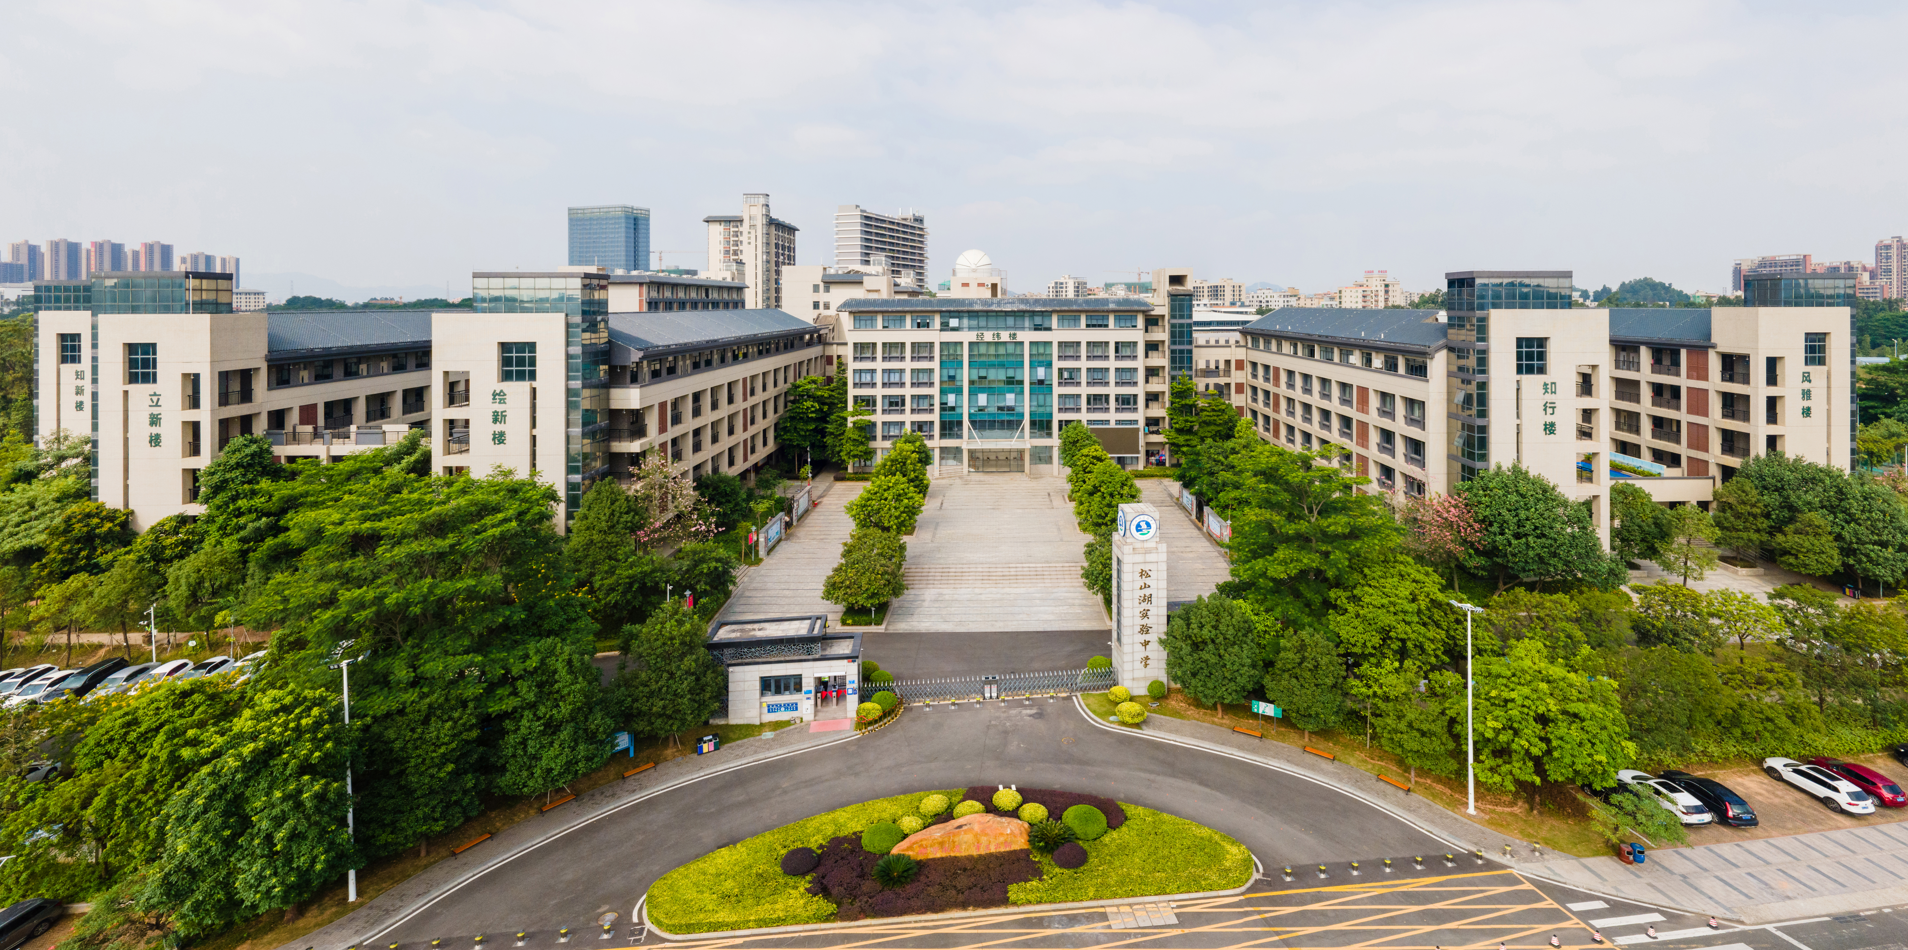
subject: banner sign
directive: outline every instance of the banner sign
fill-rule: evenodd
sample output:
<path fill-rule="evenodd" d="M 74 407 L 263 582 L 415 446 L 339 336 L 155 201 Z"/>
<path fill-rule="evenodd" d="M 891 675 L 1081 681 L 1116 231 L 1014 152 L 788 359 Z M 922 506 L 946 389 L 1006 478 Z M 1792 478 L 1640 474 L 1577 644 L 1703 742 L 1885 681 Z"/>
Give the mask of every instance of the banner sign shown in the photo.
<path fill-rule="evenodd" d="M 1252 711 L 1256 714 L 1268 716 L 1275 718 L 1282 718 L 1282 708 L 1268 702 L 1251 700 Z"/>

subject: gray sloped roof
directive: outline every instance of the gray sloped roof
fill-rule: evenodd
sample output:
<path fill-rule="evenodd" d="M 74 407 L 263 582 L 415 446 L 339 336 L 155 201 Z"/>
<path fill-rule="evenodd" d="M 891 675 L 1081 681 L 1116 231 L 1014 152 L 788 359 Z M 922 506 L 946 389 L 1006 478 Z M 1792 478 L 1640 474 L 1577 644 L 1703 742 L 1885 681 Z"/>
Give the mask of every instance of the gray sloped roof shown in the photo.
<path fill-rule="evenodd" d="M 284 360 L 309 356 L 338 355 L 399 349 L 408 346 L 430 349 L 432 316 L 433 310 L 320 310 L 316 311 L 267 311 L 268 360 Z"/>
<path fill-rule="evenodd" d="M 931 298 L 855 298 L 842 301 L 835 309 L 839 311 L 904 312 L 1015 311 L 1151 311 L 1152 305 L 1144 299 L 1135 297 L 1101 297 L 1075 298 L 1016 296 L 1000 298 L 937 297 Z"/>
<path fill-rule="evenodd" d="M 609 315 L 610 338 L 617 352 L 612 362 L 629 362 L 616 357 L 637 354 L 650 355 L 746 342 L 752 339 L 778 337 L 818 331 L 816 325 L 779 309 L 734 309 L 705 311 L 613 313 Z"/>
<path fill-rule="evenodd" d="M 1654 341 L 1705 344 L 1711 343 L 1712 310 L 1704 308 L 1609 308 L 1609 334 L 1612 340 L 1645 342 Z"/>
<path fill-rule="evenodd" d="M 1278 335 L 1352 341 L 1430 351 L 1442 347 L 1446 342 L 1447 323 L 1435 321 L 1438 310 L 1323 308 L 1286 307 L 1267 313 L 1244 328 L 1245 332 L 1267 335 Z"/>

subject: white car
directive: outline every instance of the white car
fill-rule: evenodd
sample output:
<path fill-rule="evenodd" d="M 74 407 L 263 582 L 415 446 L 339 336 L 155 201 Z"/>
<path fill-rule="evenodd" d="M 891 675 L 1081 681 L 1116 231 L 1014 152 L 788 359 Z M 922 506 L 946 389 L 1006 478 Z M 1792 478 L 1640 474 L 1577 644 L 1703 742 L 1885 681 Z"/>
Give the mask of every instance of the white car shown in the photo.
<path fill-rule="evenodd" d="M 55 669 L 39 676 L 14 691 L 5 702 L 5 707 L 12 708 L 36 702 L 38 696 L 55 683 L 76 671 Z"/>
<path fill-rule="evenodd" d="M 1683 825 L 1701 825 L 1713 823 L 1716 816 L 1695 797 L 1668 780 L 1660 779 L 1638 770 L 1620 770 L 1615 774 L 1618 781 L 1640 791 L 1654 800 L 1662 807 L 1676 815 Z"/>
<path fill-rule="evenodd" d="M 1789 758 L 1771 757 L 1763 760 L 1764 771 L 1771 777 L 1791 785 L 1819 800 L 1830 809 L 1857 815 L 1874 814 L 1876 807 L 1872 797 L 1855 785 L 1823 767 L 1803 763 Z"/>

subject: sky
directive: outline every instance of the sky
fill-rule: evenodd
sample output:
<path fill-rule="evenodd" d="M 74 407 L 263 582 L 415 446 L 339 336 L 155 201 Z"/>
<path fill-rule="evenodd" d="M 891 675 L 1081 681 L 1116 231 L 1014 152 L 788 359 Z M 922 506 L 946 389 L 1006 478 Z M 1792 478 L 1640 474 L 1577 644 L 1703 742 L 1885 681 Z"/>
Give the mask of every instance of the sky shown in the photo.
<path fill-rule="evenodd" d="M 0 240 L 167 240 L 183 251 L 241 255 L 247 284 L 300 279 L 300 291 L 466 293 L 471 270 L 550 268 L 565 262 L 566 206 L 624 203 L 648 207 L 662 264 L 705 268 L 704 215 L 739 213 L 743 192 L 769 192 L 774 214 L 799 226 L 798 263 L 832 263 L 832 212 L 841 203 L 927 216 L 932 278 L 943 279 L 962 249 L 985 249 L 1020 293 L 1067 273 L 1095 283 L 1134 279 L 1157 266 L 1324 291 L 1384 268 L 1414 290 L 1437 288 L 1448 269 L 1572 269 L 1586 288 L 1647 275 L 1690 290 L 1725 290 L 1732 259 L 1776 252 L 1872 261 L 1875 240 L 1908 231 L 1908 71 L 1900 65 L 1908 5 L 1702 2 L 1148 3 L 494 2 L 219 0 L 0 0 L 0 82 L 14 118 L 0 125 Z"/>

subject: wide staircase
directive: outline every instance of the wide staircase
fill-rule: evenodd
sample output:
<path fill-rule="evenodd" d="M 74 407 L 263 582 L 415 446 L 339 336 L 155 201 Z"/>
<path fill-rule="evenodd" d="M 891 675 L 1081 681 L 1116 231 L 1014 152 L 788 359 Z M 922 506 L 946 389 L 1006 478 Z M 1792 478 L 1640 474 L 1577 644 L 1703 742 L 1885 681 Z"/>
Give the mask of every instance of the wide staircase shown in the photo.
<path fill-rule="evenodd" d="M 947 564 L 909 565 L 905 571 L 906 582 L 911 589 L 934 588 L 996 588 L 1007 587 L 1030 588 L 1074 588 L 1082 585 L 1081 564 L 1030 563 L 1026 564 Z"/>

